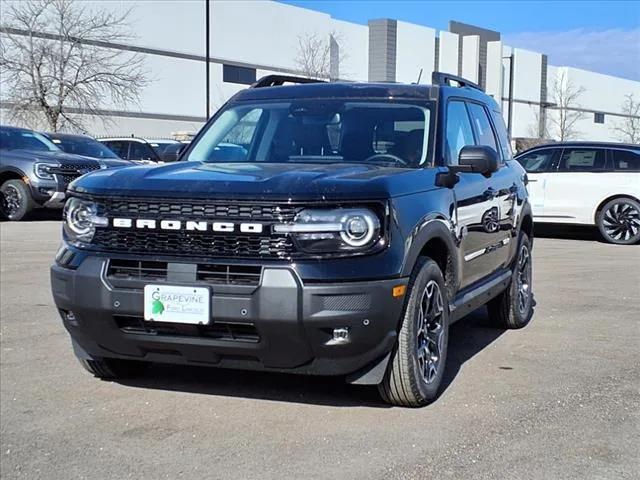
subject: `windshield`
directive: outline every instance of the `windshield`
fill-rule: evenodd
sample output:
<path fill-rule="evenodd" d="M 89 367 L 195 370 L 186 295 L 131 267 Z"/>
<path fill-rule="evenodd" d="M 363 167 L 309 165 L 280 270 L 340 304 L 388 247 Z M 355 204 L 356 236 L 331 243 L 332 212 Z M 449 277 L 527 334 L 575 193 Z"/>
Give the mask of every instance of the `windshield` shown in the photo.
<path fill-rule="evenodd" d="M 387 164 L 397 166 L 420 166 L 426 161 L 429 144 L 430 105 L 419 106 L 402 103 L 363 101 L 321 100 L 310 100 L 255 104 L 235 104 L 226 109 L 210 124 L 189 153 L 187 160 L 206 162 L 248 162 L 315 163 L 365 162 Z"/>
<path fill-rule="evenodd" d="M 90 138 L 54 138 L 52 141 L 65 152 L 94 158 L 118 159 L 118 156 L 106 146 Z"/>
<path fill-rule="evenodd" d="M 7 150 L 21 150 L 44 151 L 60 151 L 60 149 L 48 139 L 42 135 L 38 133 L 26 130 L 12 129 L 2 128 L 4 129 L 0 129 L 0 149 Z"/>

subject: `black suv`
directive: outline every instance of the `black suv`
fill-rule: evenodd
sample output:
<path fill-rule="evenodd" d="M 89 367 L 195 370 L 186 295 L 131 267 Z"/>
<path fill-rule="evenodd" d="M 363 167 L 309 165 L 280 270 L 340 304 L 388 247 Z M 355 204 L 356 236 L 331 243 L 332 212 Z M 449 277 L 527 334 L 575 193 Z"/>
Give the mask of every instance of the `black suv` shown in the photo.
<path fill-rule="evenodd" d="M 503 328 L 525 327 L 532 315 L 531 264 L 533 226 L 522 167 L 512 160 L 508 139 L 497 104 L 474 84 L 457 77 L 435 73 L 432 86 L 392 84 L 314 82 L 292 77 L 269 76 L 237 94 L 207 123 L 177 163 L 92 173 L 72 184 L 65 214 L 64 240 L 51 271 L 53 293 L 63 321 L 72 338 L 75 354 L 90 372 L 103 379 L 133 373 L 150 361 L 339 376 L 355 384 L 377 385 L 384 400 L 397 405 L 420 406 L 436 398 L 444 373 L 450 324 L 487 303 L 491 320 Z"/>

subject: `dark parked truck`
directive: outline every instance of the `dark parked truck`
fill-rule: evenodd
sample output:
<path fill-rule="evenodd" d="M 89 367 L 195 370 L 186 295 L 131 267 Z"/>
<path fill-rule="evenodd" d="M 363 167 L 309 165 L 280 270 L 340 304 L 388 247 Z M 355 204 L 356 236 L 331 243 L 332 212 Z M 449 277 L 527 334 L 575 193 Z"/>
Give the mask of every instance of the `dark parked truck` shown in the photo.
<path fill-rule="evenodd" d="M 436 73 L 431 86 L 419 85 L 312 82 L 304 79 L 270 76 L 234 96 L 206 125 L 176 164 L 95 172 L 72 183 L 65 211 L 64 240 L 51 271 L 53 295 L 78 359 L 96 377 L 110 378 L 137 373 L 149 361 L 309 374 L 344 376 L 349 383 L 377 385 L 384 401 L 405 406 L 421 406 L 436 398 L 443 377 L 450 324 L 486 303 L 491 320 L 503 328 L 523 328 L 532 316 L 531 264 L 532 224 L 524 169 L 512 160 L 507 135 L 496 103 L 473 84 L 461 78 Z"/>

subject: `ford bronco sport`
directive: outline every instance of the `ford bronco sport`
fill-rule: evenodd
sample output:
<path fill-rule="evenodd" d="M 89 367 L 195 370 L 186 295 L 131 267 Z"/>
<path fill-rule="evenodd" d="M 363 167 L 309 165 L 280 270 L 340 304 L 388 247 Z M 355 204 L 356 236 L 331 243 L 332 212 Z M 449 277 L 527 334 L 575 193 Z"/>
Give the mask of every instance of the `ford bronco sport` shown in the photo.
<path fill-rule="evenodd" d="M 344 376 L 349 383 L 377 385 L 384 400 L 396 405 L 421 406 L 436 398 L 444 373 L 450 324 L 486 303 L 491 321 L 504 328 L 522 328 L 532 317 L 532 217 L 527 198 L 525 171 L 512 158 L 504 124 L 495 102 L 470 81 L 436 72 L 431 86 L 363 83 L 327 83 L 292 77 L 269 76 L 237 94 L 205 125 L 177 163 L 160 166 L 142 165 L 120 170 L 94 172 L 71 183 L 65 213 L 64 240 L 51 271 L 53 295 L 78 359 L 96 377 L 109 378 L 133 374 L 150 361 L 308 374 Z"/>

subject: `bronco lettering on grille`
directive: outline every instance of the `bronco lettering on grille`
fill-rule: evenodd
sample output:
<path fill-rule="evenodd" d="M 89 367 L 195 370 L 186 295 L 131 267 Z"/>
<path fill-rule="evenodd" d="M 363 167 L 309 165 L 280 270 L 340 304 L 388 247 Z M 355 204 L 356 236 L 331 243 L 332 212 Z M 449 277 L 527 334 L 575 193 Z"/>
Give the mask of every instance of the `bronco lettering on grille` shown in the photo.
<path fill-rule="evenodd" d="M 259 234 L 263 232 L 263 224 L 259 223 L 246 223 L 218 222 L 196 221 L 164 220 L 142 219 L 120 218 L 113 218 L 112 222 L 112 226 L 116 228 L 125 228 L 170 230 L 174 231 L 183 229 L 187 231 L 209 231 L 229 233 L 237 231 L 242 233 Z"/>

